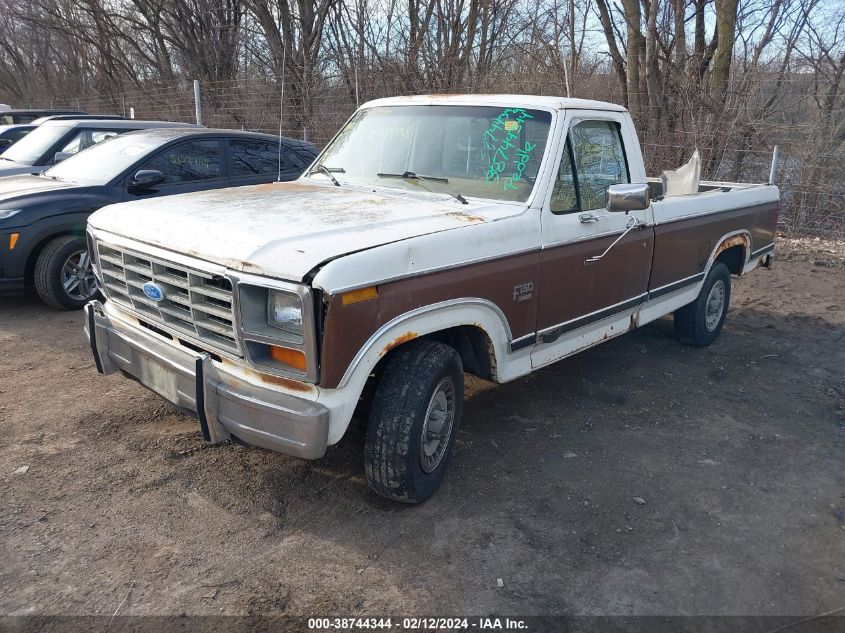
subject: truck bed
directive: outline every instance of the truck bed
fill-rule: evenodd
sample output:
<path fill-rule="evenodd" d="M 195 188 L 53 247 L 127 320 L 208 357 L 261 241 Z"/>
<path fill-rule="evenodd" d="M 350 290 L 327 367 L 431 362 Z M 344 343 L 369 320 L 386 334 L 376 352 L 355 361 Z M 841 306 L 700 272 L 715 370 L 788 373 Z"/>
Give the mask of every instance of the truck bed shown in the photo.
<path fill-rule="evenodd" d="M 729 245 L 743 248 L 741 258 L 732 272 L 741 274 L 746 263 L 772 250 L 777 226 L 779 195 L 777 187 L 765 184 L 759 184 L 701 181 L 698 194 L 662 198 L 662 187 L 659 179 L 649 179 L 653 195 L 658 193 L 653 200 L 655 246 L 650 287 L 654 289 L 688 280 L 695 280 L 696 276 L 702 275 L 715 247 L 730 237 Z"/>
<path fill-rule="evenodd" d="M 726 193 L 734 191 L 753 189 L 757 190 L 771 186 L 767 184 L 753 183 L 743 183 L 719 181 L 700 181 L 697 193 L 690 196 L 677 196 L 678 199 L 695 198 L 702 194 L 714 192 L 722 193 Z M 663 185 L 661 179 L 652 177 L 647 181 L 651 190 L 651 197 L 653 201 L 659 201 L 663 199 Z"/>

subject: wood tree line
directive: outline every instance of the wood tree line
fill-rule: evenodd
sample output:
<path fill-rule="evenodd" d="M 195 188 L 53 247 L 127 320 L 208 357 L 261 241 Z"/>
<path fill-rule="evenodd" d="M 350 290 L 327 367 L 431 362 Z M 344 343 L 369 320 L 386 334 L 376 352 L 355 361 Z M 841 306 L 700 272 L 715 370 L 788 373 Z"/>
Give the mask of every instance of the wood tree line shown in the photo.
<path fill-rule="evenodd" d="M 285 108 L 292 120 L 318 141 L 328 137 L 359 100 L 391 94 L 430 92 L 521 92 L 609 99 L 626 104 L 638 123 L 650 170 L 677 166 L 696 147 L 700 148 L 707 177 L 763 179 L 767 174 L 768 155 L 776 142 L 788 151 L 781 177 L 787 191 L 789 228 L 845 235 L 845 168 L 842 161 L 845 142 L 845 4 L 837 0 L 404 0 L 0 0 L 0 101 L 15 104 L 86 103 L 114 110 L 129 93 L 139 105 L 187 105 L 186 80 L 197 78 L 204 84 L 205 107 L 215 124 L 267 128 L 277 115 L 282 77 L 285 85 Z"/>

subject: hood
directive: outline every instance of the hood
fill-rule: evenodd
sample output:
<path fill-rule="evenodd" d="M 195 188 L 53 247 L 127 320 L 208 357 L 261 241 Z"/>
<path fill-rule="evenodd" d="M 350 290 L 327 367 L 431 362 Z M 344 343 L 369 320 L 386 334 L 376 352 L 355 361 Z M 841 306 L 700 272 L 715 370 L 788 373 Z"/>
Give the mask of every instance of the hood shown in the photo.
<path fill-rule="evenodd" d="M 77 184 L 65 181 L 55 180 L 49 178 L 30 175 L 0 178 L 0 203 L 4 203 L 37 194 L 47 194 L 55 192 L 78 188 L 84 188 Z"/>
<path fill-rule="evenodd" d="M 296 181 L 209 191 L 107 206 L 90 216 L 89 223 L 94 228 L 241 271 L 299 282 L 319 264 L 345 254 L 421 235 L 488 221 L 523 211 L 524 205 L 464 205 L 450 197 L 381 188 L 368 188 Z"/>
<path fill-rule="evenodd" d="M 4 160 L 0 159 L 0 177 L 22 174 L 36 174 L 46 169 L 46 167 L 40 166 L 32 166 L 8 160 Z"/>

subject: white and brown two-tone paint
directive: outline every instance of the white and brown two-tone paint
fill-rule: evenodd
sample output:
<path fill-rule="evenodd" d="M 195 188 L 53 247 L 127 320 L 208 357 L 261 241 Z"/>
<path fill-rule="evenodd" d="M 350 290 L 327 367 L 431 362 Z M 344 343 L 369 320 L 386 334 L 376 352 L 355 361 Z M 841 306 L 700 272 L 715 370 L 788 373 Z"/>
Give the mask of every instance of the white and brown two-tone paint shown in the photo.
<path fill-rule="evenodd" d="M 648 183 L 638 141 L 629 113 L 618 105 L 563 98 L 484 95 L 480 96 L 412 97 L 376 101 L 362 107 L 447 104 L 531 108 L 551 115 L 549 138 L 529 197 L 521 203 L 467 197 L 467 204 L 441 194 L 380 186 L 334 186 L 327 176 L 318 172 L 294 182 L 184 196 L 177 201 L 159 200 L 109 207 L 90 218 L 92 238 L 104 244 L 117 240 L 142 253 L 154 248 L 159 259 L 170 253 L 184 265 L 231 275 L 236 299 L 239 279 L 248 274 L 251 283 L 283 281 L 304 288 L 313 304 L 312 380 L 255 367 L 245 355 L 209 349 L 216 381 L 264 388 L 285 397 L 284 412 L 300 402 L 324 408 L 328 423 L 323 443 L 336 443 L 344 434 L 367 381 L 389 355 L 408 341 L 429 336 L 452 343 L 458 350 L 467 370 L 503 383 L 665 315 L 695 300 L 714 261 L 724 261 L 735 276 L 746 273 L 770 256 L 774 243 L 779 195 L 775 186 L 703 181 L 697 194 L 663 199 L 657 194 L 646 209 L 615 213 L 601 206 L 555 212 L 556 183 L 570 152 L 567 140 L 573 127 L 584 122 L 610 122 L 620 135 L 629 183 Z M 101 309 L 124 341 L 165 332 L 162 344 L 202 351 L 202 343 L 112 301 Z M 266 446 L 314 457 L 323 451 L 299 452 L 267 440 Z M 269 421 L 260 432 L 272 434 Z M 617 241 L 633 221 L 637 225 Z"/>

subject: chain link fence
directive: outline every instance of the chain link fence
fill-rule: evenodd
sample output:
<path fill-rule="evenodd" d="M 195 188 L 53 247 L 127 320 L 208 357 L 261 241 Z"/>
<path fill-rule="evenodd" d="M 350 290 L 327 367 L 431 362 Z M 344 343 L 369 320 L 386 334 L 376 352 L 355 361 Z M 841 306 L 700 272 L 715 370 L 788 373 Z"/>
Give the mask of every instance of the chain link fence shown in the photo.
<path fill-rule="evenodd" d="M 811 235 L 845 240 L 845 153 L 842 141 L 843 107 L 828 114 L 835 120 L 822 125 L 811 108 L 812 79 L 795 76 L 733 86 L 726 98 L 733 105 L 715 121 L 694 95 L 676 97 L 681 107 L 668 111 L 658 106 L 647 106 L 634 114 L 649 174 L 655 175 L 683 164 L 697 147 L 702 155 L 702 179 L 767 183 L 774 147 L 780 146 L 780 158 L 776 181 L 782 192 L 781 229 L 787 235 Z M 284 82 L 254 77 L 200 84 L 203 122 L 208 127 L 261 131 L 309 140 L 322 149 L 359 104 L 374 98 L 435 92 L 430 83 L 379 69 L 360 68 L 306 82 L 293 79 Z M 45 105 L 79 108 L 92 113 L 117 114 L 151 120 L 196 122 L 193 83 L 186 81 L 106 95 L 89 95 Z M 484 79 L 480 83 L 462 88 L 461 92 L 566 95 L 564 77 L 539 72 Z M 571 96 L 622 103 L 623 99 L 615 79 L 607 74 L 578 79 Z M 775 80 L 784 96 L 775 108 L 757 106 L 772 94 Z"/>

